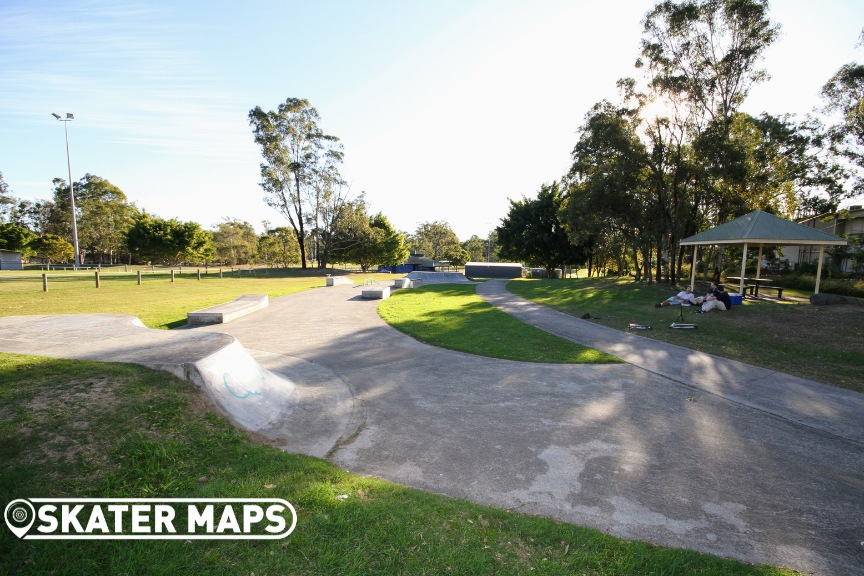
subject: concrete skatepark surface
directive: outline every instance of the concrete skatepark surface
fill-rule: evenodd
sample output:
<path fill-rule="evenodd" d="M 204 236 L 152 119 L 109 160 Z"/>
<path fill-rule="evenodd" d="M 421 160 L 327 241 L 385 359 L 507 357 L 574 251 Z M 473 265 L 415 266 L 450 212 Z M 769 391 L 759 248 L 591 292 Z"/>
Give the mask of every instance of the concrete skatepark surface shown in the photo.
<path fill-rule="evenodd" d="M 860 437 L 864 413 L 861 395 L 675 347 L 555 313 L 508 295 L 501 280 L 478 285 L 481 296 L 519 317 L 635 363 L 618 365 L 549 365 L 496 360 L 429 347 L 389 327 L 376 315 L 377 301 L 362 300 L 359 287 L 343 286 L 312 290 L 273 299 L 266 314 L 252 314 L 228 324 L 167 333 L 195 336 L 186 342 L 172 341 L 172 363 L 232 345 L 234 337 L 265 370 L 284 376 L 297 395 L 285 400 L 292 413 L 265 431 L 284 450 L 322 456 L 351 471 L 502 508 L 553 517 L 622 536 L 826 575 L 858 575 L 864 560 L 864 445 Z M 45 329 L 46 345 L 0 317 L 0 350 L 47 355 L 65 354 L 43 317 L 25 317 Z M 156 346 L 142 340 L 140 358 L 132 341 L 102 359 L 158 363 Z M 125 340 L 90 334 L 100 347 Z"/>

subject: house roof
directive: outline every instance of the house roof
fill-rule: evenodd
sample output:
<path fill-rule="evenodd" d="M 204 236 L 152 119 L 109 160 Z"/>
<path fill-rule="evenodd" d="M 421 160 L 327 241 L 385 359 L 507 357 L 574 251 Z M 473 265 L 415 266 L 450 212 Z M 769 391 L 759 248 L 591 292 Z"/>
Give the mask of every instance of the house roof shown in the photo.
<path fill-rule="evenodd" d="M 847 240 L 810 227 L 795 223 L 765 212 L 757 210 L 741 217 L 682 240 L 680 245 L 751 244 L 782 245 L 846 245 Z"/>

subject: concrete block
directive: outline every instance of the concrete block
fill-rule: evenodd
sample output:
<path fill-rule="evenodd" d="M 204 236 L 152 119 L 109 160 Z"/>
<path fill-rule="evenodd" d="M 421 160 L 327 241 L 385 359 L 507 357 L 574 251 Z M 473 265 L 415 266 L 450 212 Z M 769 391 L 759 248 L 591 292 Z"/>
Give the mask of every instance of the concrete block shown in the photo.
<path fill-rule="evenodd" d="M 187 323 L 191 325 L 201 325 L 225 323 L 267 307 L 269 304 L 269 297 L 265 294 L 252 294 L 241 296 L 232 301 L 207 308 L 187 313 Z"/>
<path fill-rule="evenodd" d="M 394 288 L 412 288 L 412 281 L 407 277 L 405 278 L 399 278 L 394 281 Z"/>
<path fill-rule="evenodd" d="M 365 299 L 387 299 L 390 295 L 390 287 L 382 286 L 370 286 L 362 289 L 362 297 Z"/>
<path fill-rule="evenodd" d="M 326 279 L 326 286 L 329 287 L 339 285 L 353 285 L 354 283 L 349 277 L 343 276 L 327 276 Z"/>

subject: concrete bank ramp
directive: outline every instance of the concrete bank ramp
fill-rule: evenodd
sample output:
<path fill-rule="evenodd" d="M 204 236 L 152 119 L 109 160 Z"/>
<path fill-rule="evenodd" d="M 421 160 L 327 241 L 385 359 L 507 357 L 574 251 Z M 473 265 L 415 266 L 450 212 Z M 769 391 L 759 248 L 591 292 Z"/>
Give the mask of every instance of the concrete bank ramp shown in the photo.
<path fill-rule="evenodd" d="M 263 368 L 232 335 L 221 333 L 186 330 L 169 331 L 146 328 L 136 317 L 127 315 L 94 314 L 90 315 L 56 315 L 0 317 L 0 351 L 62 358 L 134 363 L 169 372 L 201 387 L 223 413 L 236 424 L 246 429 L 270 437 L 277 433 L 279 424 L 292 415 L 299 397 L 295 384 L 288 378 Z"/>
<path fill-rule="evenodd" d="M 422 272 L 416 271 L 408 274 L 407 278 L 411 279 L 415 286 L 420 286 L 428 284 L 451 283 L 472 283 L 463 273 L 445 272 Z"/>

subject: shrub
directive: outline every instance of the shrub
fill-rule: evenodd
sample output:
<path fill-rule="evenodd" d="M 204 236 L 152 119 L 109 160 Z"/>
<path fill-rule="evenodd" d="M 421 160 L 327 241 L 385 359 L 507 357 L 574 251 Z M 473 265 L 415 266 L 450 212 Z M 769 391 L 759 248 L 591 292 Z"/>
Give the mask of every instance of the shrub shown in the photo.
<path fill-rule="evenodd" d="M 820 284 L 820 292 L 829 293 L 840 295 L 864 298 L 864 280 L 860 279 L 847 279 L 823 278 Z M 812 292 L 815 288 L 815 276 L 798 274 L 793 274 L 778 279 L 776 284 L 789 288 Z"/>

